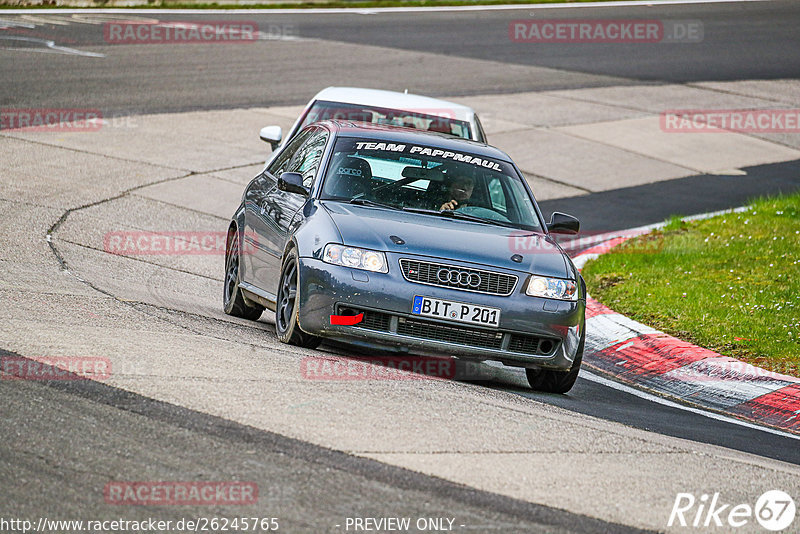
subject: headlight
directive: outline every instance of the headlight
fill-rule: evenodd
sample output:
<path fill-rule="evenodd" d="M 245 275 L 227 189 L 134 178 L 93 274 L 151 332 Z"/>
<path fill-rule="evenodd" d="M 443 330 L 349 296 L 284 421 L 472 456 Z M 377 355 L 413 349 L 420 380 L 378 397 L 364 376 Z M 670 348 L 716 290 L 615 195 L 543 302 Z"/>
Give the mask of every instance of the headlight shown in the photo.
<path fill-rule="evenodd" d="M 576 301 L 578 294 L 576 281 L 555 278 L 551 278 L 536 276 L 532 276 L 529 281 L 526 290 L 526 294 L 531 296 L 563 300 Z"/>
<path fill-rule="evenodd" d="M 376 272 L 380 272 L 384 273 L 388 272 L 386 257 L 384 253 L 380 252 L 337 244 L 327 244 L 324 250 L 323 260 L 327 263 Z"/>

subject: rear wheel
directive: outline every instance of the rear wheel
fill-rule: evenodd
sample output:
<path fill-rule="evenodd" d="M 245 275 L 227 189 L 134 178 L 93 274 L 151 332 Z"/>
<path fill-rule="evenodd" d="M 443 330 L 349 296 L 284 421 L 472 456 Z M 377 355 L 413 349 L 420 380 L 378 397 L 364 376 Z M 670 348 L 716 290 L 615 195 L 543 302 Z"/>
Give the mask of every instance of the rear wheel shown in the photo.
<path fill-rule="evenodd" d="M 264 307 L 258 304 L 249 302 L 243 295 L 239 286 L 240 253 L 241 249 L 240 237 L 235 227 L 231 227 L 228 232 L 226 246 L 225 276 L 223 300 L 223 307 L 226 314 L 251 320 L 257 320 L 262 314 Z"/>
<path fill-rule="evenodd" d="M 315 348 L 322 340 L 318 337 L 302 332 L 298 325 L 299 299 L 299 278 L 298 257 L 295 249 L 291 249 L 287 254 L 282 267 L 278 291 L 275 321 L 277 337 L 281 342 L 308 348 Z"/>
<path fill-rule="evenodd" d="M 532 389 L 543 392 L 564 394 L 569 391 L 575 383 L 578 376 L 583 356 L 585 340 L 585 327 L 571 368 L 567 371 L 560 371 L 540 369 L 526 369 L 527 378 Z"/>

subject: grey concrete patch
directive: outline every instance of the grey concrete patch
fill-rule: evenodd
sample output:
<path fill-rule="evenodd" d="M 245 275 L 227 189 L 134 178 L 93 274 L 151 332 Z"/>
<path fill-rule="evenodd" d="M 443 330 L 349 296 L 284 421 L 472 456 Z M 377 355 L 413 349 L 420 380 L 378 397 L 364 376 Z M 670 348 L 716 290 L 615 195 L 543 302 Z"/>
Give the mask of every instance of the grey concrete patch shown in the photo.
<path fill-rule="evenodd" d="M 120 266 L 125 266 L 129 262 L 139 262 L 199 275 L 213 279 L 222 279 L 227 221 L 193 211 L 180 209 L 132 195 L 70 214 L 59 230 L 55 243 L 64 242 L 74 244 L 102 253 L 117 254 L 116 260 Z M 127 270 L 135 268 L 130 267 L 119 267 Z"/>
<path fill-rule="evenodd" d="M 45 263 L 33 262 L 0 261 L 0 289 L 3 293 L 2 303 L 10 302 L 15 299 L 26 302 L 32 303 L 29 315 L 16 315 L 15 318 L 35 316 L 38 310 L 51 307 L 50 300 L 60 295 L 79 296 L 94 296 L 96 292 L 76 279 L 71 273 L 58 270 L 58 262 L 53 258 L 52 262 Z M 14 306 L 10 306 L 7 310 L 13 310 Z"/>
<path fill-rule="evenodd" d="M 258 162 L 265 159 L 269 151 L 268 145 L 259 139 L 258 134 L 263 126 L 274 124 L 287 128 L 292 122 L 284 116 L 270 113 L 264 109 L 246 109 L 183 113 L 177 122 L 174 114 L 138 115 L 116 120 L 96 131 L 62 133 L 30 132 L 7 130 L 3 134 L 16 138 L 53 144 L 86 153 L 104 155 L 191 172 L 203 172 Z"/>
<path fill-rule="evenodd" d="M 722 93 L 738 94 L 773 102 L 782 103 L 788 106 L 800 106 L 800 79 L 779 79 L 777 80 L 750 80 L 707 82 L 698 82 L 691 85 L 713 90 Z"/>
<path fill-rule="evenodd" d="M 568 130 L 533 130 L 495 135 L 492 141 L 497 145 L 503 147 L 524 172 L 541 176 L 584 191 L 602 191 L 670 179 L 695 174 L 692 170 L 681 166 L 652 159 L 605 143 L 609 134 L 591 140 L 581 139 L 571 135 L 572 131 Z"/>
<path fill-rule="evenodd" d="M 60 217 L 62 210 L 0 199 L 0 235 L 4 237 L 0 241 L 0 259 L 4 262 L 33 265 L 58 265 L 45 239 L 47 231 Z"/>
<path fill-rule="evenodd" d="M 694 84 L 693 86 L 679 85 L 641 85 L 553 91 L 552 95 L 583 102 L 594 102 L 631 110 L 639 110 L 657 114 L 667 110 L 684 109 L 750 109 L 762 107 L 775 107 L 775 101 L 761 99 L 766 92 L 749 94 L 745 93 L 734 94 L 715 90 L 706 90 L 698 87 L 712 87 L 705 84 Z M 734 90 L 742 82 L 734 82 L 729 87 Z"/>
<path fill-rule="evenodd" d="M 210 278 L 176 268 L 165 268 L 157 263 L 143 259 L 120 256 L 109 254 L 66 242 L 62 242 L 57 245 L 63 253 L 72 272 L 81 273 L 81 277 L 91 282 L 96 287 L 125 301 L 146 303 L 156 306 L 214 316 L 223 316 L 221 307 L 223 264 L 222 256 L 219 256 L 219 279 Z M 175 260 L 184 264 L 185 259 Z"/>
<path fill-rule="evenodd" d="M 292 126 L 302 112 L 305 106 L 301 105 L 299 106 L 272 106 L 268 108 L 271 115 L 274 115 L 290 121 L 289 123 L 283 122 L 277 125 L 288 124 L 287 128 Z M 264 126 L 272 125 L 264 123 Z"/>
<path fill-rule="evenodd" d="M 745 135 L 734 133 L 700 133 L 666 132 L 661 129 L 658 116 L 612 122 L 563 127 L 557 130 L 571 135 L 615 147 L 653 159 L 694 170 L 698 173 L 705 172 L 711 173 L 761 164 L 795 160 L 800 158 L 800 151 L 777 145 Z"/>
<path fill-rule="evenodd" d="M 231 182 L 239 185 L 242 189 L 255 177 L 260 174 L 264 167 L 264 162 L 256 164 L 242 167 L 238 167 L 231 169 L 215 171 L 209 174 L 210 176 Z M 267 158 L 270 152 L 268 149 L 264 154 Z"/>
<path fill-rule="evenodd" d="M 531 173 L 523 173 L 533 192 L 536 199 L 540 201 L 558 198 L 578 196 L 588 194 L 586 190 L 559 183 Z"/>
<path fill-rule="evenodd" d="M 773 143 L 786 146 L 800 151 L 800 133 L 750 133 L 749 135 Z"/>
<path fill-rule="evenodd" d="M 489 95 L 459 98 L 455 100 L 479 110 L 482 122 L 484 117 L 509 121 L 536 127 L 548 127 L 614 120 L 642 116 L 644 112 L 618 106 L 578 101 L 559 97 L 560 92 L 538 92 L 518 93 L 510 95 Z M 588 89 L 587 92 L 602 91 L 599 89 Z"/>
<path fill-rule="evenodd" d="M 517 131 L 526 129 L 528 126 L 524 124 L 510 120 L 503 119 L 491 113 L 486 113 L 478 112 L 483 127 L 487 137 L 488 144 L 494 145 L 494 134 Z"/>
<path fill-rule="evenodd" d="M 51 145 L 59 141 L 53 134 L 41 133 L 29 136 L 37 142 L 5 137 L 0 145 L 0 158 L 4 163 L 7 178 L 0 182 L 0 198 L 51 207 L 72 208 L 117 195 L 133 187 L 183 175 L 182 171 L 85 152 Z"/>
<path fill-rule="evenodd" d="M 196 175 L 146 187 L 136 191 L 135 195 L 159 201 L 176 206 L 185 208 L 216 216 L 224 221 L 230 219 L 240 203 L 243 190 L 243 186 L 208 175 Z"/>
<path fill-rule="evenodd" d="M 183 231 L 225 231 L 227 227 L 227 219 L 222 221 L 216 216 L 199 212 L 198 210 L 181 208 L 134 194 L 130 194 L 73 212 L 63 223 L 59 229 L 56 238 L 75 241 L 98 249 L 102 249 L 103 237 L 106 232 L 122 230 L 138 230 L 152 232 Z"/>

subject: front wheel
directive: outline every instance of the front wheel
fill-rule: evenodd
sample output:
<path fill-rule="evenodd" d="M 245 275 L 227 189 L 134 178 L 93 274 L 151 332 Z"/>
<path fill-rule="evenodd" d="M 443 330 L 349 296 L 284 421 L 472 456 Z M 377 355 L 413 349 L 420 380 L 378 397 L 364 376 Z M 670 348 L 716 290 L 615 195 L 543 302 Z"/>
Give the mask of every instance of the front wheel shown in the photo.
<path fill-rule="evenodd" d="M 252 303 L 245 299 L 239 287 L 240 257 L 241 246 L 240 237 L 236 228 L 232 227 L 228 231 L 226 247 L 225 274 L 223 301 L 223 307 L 226 314 L 251 320 L 257 320 L 262 314 L 264 307 L 256 303 Z"/>
<path fill-rule="evenodd" d="M 543 392 L 563 394 L 568 392 L 574 385 L 577 379 L 582 361 L 585 341 L 585 326 L 584 331 L 581 337 L 576 355 L 572 365 L 568 371 L 560 371 L 540 369 L 526 369 L 527 378 L 532 389 Z"/>
<path fill-rule="evenodd" d="M 291 249 L 287 254 L 282 267 L 277 297 L 277 302 L 275 319 L 277 338 L 284 343 L 309 348 L 315 348 L 321 342 L 320 338 L 301 331 L 298 324 L 299 302 L 299 263 L 296 249 Z"/>

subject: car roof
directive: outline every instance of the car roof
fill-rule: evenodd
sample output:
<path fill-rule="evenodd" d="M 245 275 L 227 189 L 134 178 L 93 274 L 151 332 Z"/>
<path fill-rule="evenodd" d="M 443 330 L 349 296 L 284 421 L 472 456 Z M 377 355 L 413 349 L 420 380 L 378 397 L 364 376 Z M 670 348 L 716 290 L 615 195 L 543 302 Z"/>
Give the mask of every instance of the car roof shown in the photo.
<path fill-rule="evenodd" d="M 453 151 L 469 152 L 473 154 L 511 162 L 511 158 L 504 152 L 492 146 L 479 142 L 445 134 L 391 125 L 385 125 L 362 122 L 338 120 L 326 120 L 313 124 L 325 127 L 333 131 L 339 137 L 360 137 L 384 141 L 388 141 L 432 146 Z"/>
<path fill-rule="evenodd" d="M 328 87 L 315 95 L 314 100 L 332 101 L 367 106 L 425 112 L 441 115 L 443 111 L 449 116 L 452 111 L 452 118 L 463 121 L 472 122 L 475 114 L 472 108 L 452 102 L 414 94 L 374 89 L 347 87 Z"/>

